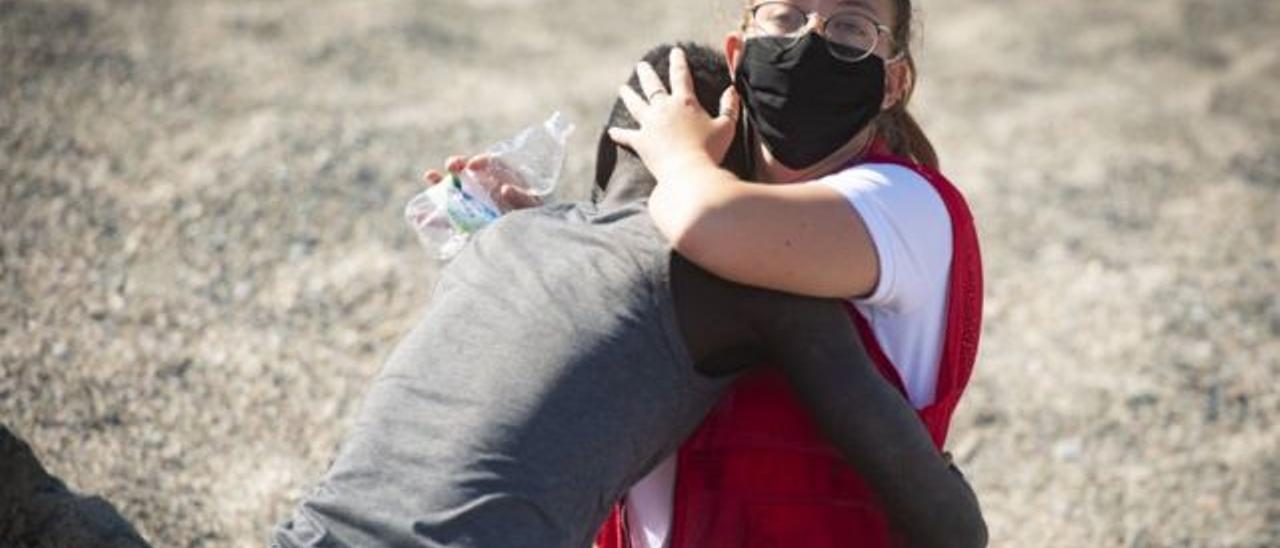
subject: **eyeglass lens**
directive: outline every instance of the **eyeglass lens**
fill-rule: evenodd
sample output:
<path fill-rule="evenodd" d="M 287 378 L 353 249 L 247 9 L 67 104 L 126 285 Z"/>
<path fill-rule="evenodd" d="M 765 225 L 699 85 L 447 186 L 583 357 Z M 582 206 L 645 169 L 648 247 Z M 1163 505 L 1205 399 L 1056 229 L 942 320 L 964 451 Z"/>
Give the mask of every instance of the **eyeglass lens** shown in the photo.
<path fill-rule="evenodd" d="M 876 47 L 879 37 L 879 28 L 873 20 L 859 13 L 846 11 L 835 13 L 825 19 L 821 31 L 829 43 L 844 47 L 832 48 L 832 53 L 838 57 L 856 60 L 867 57 Z M 752 18 L 757 29 L 766 36 L 799 38 L 807 29 L 809 17 L 804 11 L 792 4 L 785 2 L 764 2 L 752 8 Z"/>

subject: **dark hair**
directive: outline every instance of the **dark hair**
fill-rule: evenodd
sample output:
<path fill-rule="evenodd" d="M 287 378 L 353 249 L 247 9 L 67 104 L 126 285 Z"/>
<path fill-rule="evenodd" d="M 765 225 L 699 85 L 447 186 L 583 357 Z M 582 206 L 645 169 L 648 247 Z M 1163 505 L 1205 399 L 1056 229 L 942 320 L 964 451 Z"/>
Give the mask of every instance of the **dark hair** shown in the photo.
<path fill-rule="evenodd" d="M 654 47 L 643 55 L 642 60 L 651 64 L 669 90 L 669 54 L 672 48 L 678 46 L 684 51 L 694 83 L 696 97 L 702 107 L 712 116 L 718 115 L 720 97 L 731 84 L 728 66 L 722 54 L 711 47 L 691 42 L 682 42 L 675 45 L 665 44 Z M 604 191 L 617 163 L 619 147 L 629 154 L 635 153 L 613 142 L 606 130 L 613 127 L 632 129 L 640 127 L 619 98 L 614 103 L 598 144 L 595 178 L 597 195 Z M 737 173 L 743 173 L 736 166 L 742 165 L 742 147 L 732 145 L 722 164 Z M 633 70 L 626 84 L 641 94 L 638 77 Z"/>

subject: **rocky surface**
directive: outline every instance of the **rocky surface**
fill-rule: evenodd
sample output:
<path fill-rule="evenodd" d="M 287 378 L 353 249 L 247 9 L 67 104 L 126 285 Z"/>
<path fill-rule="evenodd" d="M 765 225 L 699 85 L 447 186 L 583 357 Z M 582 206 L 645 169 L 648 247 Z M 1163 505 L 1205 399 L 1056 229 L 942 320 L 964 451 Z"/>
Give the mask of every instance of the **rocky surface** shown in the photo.
<path fill-rule="evenodd" d="M 45 465 L 75 489 L 104 496 L 156 546 L 255 546 L 327 464 L 370 377 L 427 300 L 434 270 L 399 216 L 420 172 L 452 152 L 476 150 L 559 108 L 579 123 L 562 196 L 585 197 L 596 132 L 615 88 L 639 54 L 656 41 L 692 38 L 714 41 L 735 22 L 734 3 L 471 0 L 278 1 L 0 0 L 0 421 L 29 442 Z M 1280 544 L 1280 214 L 1280 4 L 1269 0 L 1038 1 L 924 0 L 920 112 L 951 176 L 970 196 L 981 231 L 988 276 L 986 329 L 975 382 L 957 417 L 950 445 L 984 501 L 995 546 L 1260 546 Z"/>

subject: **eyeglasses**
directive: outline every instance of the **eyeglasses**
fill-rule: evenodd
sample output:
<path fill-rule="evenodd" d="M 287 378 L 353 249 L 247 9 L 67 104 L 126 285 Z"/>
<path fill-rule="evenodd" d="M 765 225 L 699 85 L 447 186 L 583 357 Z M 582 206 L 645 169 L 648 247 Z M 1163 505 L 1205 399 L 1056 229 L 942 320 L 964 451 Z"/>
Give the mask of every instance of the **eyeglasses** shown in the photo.
<path fill-rule="evenodd" d="M 891 29 L 862 13 L 851 11 L 840 11 L 825 17 L 820 16 L 816 13 L 807 13 L 795 5 L 785 1 L 765 1 L 747 8 L 754 30 L 765 36 L 791 38 L 785 47 L 791 47 L 812 28 L 816 26 L 829 45 L 830 52 L 838 58 L 851 62 L 865 59 L 871 55 L 883 36 L 888 40 L 891 35 Z M 896 60 L 898 56 L 894 56 L 890 61 Z"/>

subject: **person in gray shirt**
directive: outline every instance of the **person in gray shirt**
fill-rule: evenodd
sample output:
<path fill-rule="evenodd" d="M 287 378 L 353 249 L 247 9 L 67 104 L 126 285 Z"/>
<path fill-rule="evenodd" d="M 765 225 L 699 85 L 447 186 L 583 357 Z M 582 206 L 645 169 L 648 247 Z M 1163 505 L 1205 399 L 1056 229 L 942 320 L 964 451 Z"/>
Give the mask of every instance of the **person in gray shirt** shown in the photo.
<path fill-rule="evenodd" d="M 599 201 L 561 204 L 513 212 L 484 230 L 444 269 L 423 319 L 400 343 L 368 391 L 351 433 L 321 481 L 274 531 L 272 542 L 285 547 L 394 546 L 435 547 L 587 547 L 612 505 L 630 486 L 675 449 L 709 411 L 736 371 L 766 360 L 779 365 L 832 441 L 877 491 L 891 517 L 914 546 L 972 546 L 985 544 L 986 530 L 976 498 L 960 476 L 949 469 L 906 400 L 876 373 L 839 301 L 802 297 L 738 285 L 715 277 L 675 254 L 651 221 L 643 200 L 656 184 L 637 157 L 602 141 L 600 159 L 608 185 Z M 684 44 L 704 107 L 713 110 L 729 74 L 718 55 L 706 48 Z M 644 56 L 654 65 L 663 66 L 669 48 L 661 47 Z M 626 126 L 616 107 L 612 125 Z"/>

